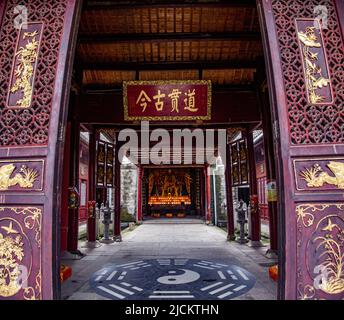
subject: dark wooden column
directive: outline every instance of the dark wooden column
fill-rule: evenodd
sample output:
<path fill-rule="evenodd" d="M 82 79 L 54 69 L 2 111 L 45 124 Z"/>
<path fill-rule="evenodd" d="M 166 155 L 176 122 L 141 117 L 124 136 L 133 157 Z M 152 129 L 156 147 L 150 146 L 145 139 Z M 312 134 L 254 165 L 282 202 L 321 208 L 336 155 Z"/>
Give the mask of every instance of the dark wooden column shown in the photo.
<path fill-rule="evenodd" d="M 142 221 L 142 182 L 144 171 L 144 169 L 139 165 L 137 168 L 137 223 L 139 223 L 139 225 Z"/>
<path fill-rule="evenodd" d="M 257 90 L 257 97 L 259 101 L 261 109 L 262 117 L 265 157 L 266 169 L 268 182 L 271 181 L 276 181 L 276 173 L 274 156 L 273 133 L 271 115 L 269 104 L 269 99 L 267 91 Z M 270 244 L 270 251 L 277 254 L 278 250 L 278 232 L 277 209 L 277 201 L 268 201 L 269 222 Z"/>
<path fill-rule="evenodd" d="M 205 201 L 205 183 L 204 170 L 200 169 L 199 170 L 199 174 L 200 192 L 200 212 L 201 216 L 203 216 L 205 220 L 206 218 Z"/>
<path fill-rule="evenodd" d="M 247 148 L 248 152 L 249 170 L 250 192 L 250 208 L 251 228 L 252 232 L 251 237 L 251 241 L 258 244 L 261 238 L 261 234 L 260 215 L 258 203 L 257 186 L 256 170 L 255 165 L 255 158 L 254 151 L 253 136 L 251 131 L 248 129 L 246 130 Z"/>
<path fill-rule="evenodd" d="M 66 127 L 65 141 L 64 152 L 63 175 L 62 179 L 61 200 L 61 213 L 59 222 L 60 232 L 60 250 L 61 254 L 65 253 L 68 249 L 68 228 L 69 222 L 68 197 L 68 193 L 70 174 L 70 154 L 71 150 L 70 146 L 71 136 L 71 124 L 68 120 Z"/>
<path fill-rule="evenodd" d="M 226 154 L 226 163 L 225 172 L 226 192 L 227 214 L 227 240 L 235 240 L 234 225 L 233 199 L 232 188 L 232 176 L 231 163 L 230 144 L 228 140 L 229 140 L 227 137 Z"/>
<path fill-rule="evenodd" d="M 89 242 L 96 242 L 96 215 L 95 211 L 96 199 L 96 186 L 95 177 L 96 171 L 95 173 L 96 161 L 96 149 L 97 133 L 93 127 L 89 134 L 89 194 L 88 209 L 87 232 L 87 237 Z"/>
<path fill-rule="evenodd" d="M 210 175 L 208 171 L 208 167 L 207 165 L 204 169 L 205 181 L 205 194 L 206 198 L 205 205 L 206 203 L 205 209 L 206 221 L 207 223 L 211 223 L 211 218 L 212 220 L 211 213 L 211 182 Z"/>
<path fill-rule="evenodd" d="M 115 165 L 114 172 L 115 180 L 114 191 L 115 195 L 114 200 L 114 237 L 113 237 L 115 241 L 119 242 L 122 240 L 121 235 L 121 220 L 120 216 L 121 210 L 121 191 L 120 193 L 121 185 L 121 164 L 118 158 L 118 151 L 120 147 L 117 142 L 117 144 L 115 147 Z"/>
<path fill-rule="evenodd" d="M 73 253 L 77 251 L 78 247 L 78 243 L 79 211 L 79 203 L 78 199 L 74 204 L 72 194 L 75 193 L 79 194 L 79 171 L 80 133 L 80 126 L 78 120 L 74 117 L 71 123 L 71 137 L 70 146 L 71 150 L 70 155 L 71 159 L 70 164 L 70 178 L 68 216 L 68 235 L 67 250 Z"/>

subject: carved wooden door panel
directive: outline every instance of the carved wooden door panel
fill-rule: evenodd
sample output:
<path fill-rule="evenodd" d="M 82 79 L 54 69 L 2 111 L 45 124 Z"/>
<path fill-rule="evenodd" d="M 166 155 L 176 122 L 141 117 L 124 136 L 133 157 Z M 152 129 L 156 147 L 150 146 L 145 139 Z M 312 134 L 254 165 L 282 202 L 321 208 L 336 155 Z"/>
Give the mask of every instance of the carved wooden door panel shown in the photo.
<path fill-rule="evenodd" d="M 58 160 L 63 149 L 65 114 L 69 83 L 69 67 L 72 40 L 75 35 L 78 6 L 76 0 L 58 0 L 54 1 L 36 0 L 8 0 L 0 2 L 0 299 L 50 299 L 56 296 L 59 272 L 57 262 L 57 235 L 59 200 L 60 173 Z"/>
<path fill-rule="evenodd" d="M 280 234 L 281 238 L 280 285 L 279 294 L 281 298 L 292 299 L 343 299 L 344 295 L 344 128 L 344 62 L 343 39 L 344 14 L 342 1 L 326 0 L 258 0 L 264 42 L 273 119 L 275 149 L 279 169 L 280 213 L 279 219 L 281 223 Z"/>

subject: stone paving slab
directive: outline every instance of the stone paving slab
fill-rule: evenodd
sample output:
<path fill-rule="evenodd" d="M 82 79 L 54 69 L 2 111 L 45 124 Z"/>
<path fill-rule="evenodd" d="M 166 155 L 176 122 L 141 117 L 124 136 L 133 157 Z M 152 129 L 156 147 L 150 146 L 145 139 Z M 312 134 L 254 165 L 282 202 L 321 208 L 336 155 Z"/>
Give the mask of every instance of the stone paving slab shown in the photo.
<path fill-rule="evenodd" d="M 109 294 L 99 295 L 90 284 L 90 279 L 107 265 L 111 266 L 143 260 L 186 258 L 191 259 L 207 260 L 230 265 L 235 265 L 242 268 L 254 276 L 256 280 L 254 286 L 248 291 L 234 298 L 237 299 L 245 299 L 266 300 L 277 299 L 277 285 L 268 276 L 268 267 L 260 264 L 268 265 L 275 261 L 264 256 L 266 248 L 253 248 L 226 240 L 226 233 L 221 229 L 203 224 L 144 224 L 139 226 L 132 231 L 123 234 L 123 243 L 102 244 L 98 249 L 81 248 L 82 252 L 87 254 L 83 259 L 73 261 L 69 260 L 62 262 L 73 267 L 73 277 L 62 284 L 62 299 L 86 300 L 110 298 Z"/>

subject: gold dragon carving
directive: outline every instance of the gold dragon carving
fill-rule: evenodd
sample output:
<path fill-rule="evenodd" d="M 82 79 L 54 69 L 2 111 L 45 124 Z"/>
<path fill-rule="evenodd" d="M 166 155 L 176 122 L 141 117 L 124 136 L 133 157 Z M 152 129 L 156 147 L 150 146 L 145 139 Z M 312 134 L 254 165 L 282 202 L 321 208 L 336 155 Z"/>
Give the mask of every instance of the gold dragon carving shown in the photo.
<path fill-rule="evenodd" d="M 306 81 L 306 86 L 309 93 L 309 97 L 310 103 L 315 104 L 320 103 L 324 100 L 323 96 L 317 94 L 317 89 L 321 89 L 322 87 L 326 87 L 330 84 L 330 79 L 325 78 L 322 74 L 322 69 L 316 63 L 318 59 L 318 53 L 312 52 L 310 48 L 321 48 L 321 44 L 318 40 L 317 36 L 315 32 L 315 27 L 307 27 L 305 31 L 298 31 L 298 37 L 300 41 L 303 45 L 302 51 L 305 67 L 304 65 Z"/>
<path fill-rule="evenodd" d="M 36 170 L 28 168 L 25 165 L 21 167 L 20 172 L 21 173 L 17 173 L 12 179 L 11 177 L 13 173 L 16 168 L 14 164 L 8 164 L 0 167 L 0 191 L 8 190 L 12 186 L 18 185 L 22 188 L 32 188 L 35 181 L 37 180 L 38 174 Z"/>
<path fill-rule="evenodd" d="M 344 189 L 344 163 L 334 161 L 330 161 L 327 166 L 335 176 L 331 176 L 323 170 L 319 164 L 315 164 L 312 168 L 307 168 L 303 171 L 301 171 L 300 175 L 302 179 L 306 181 L 308 187 L 322 187 L 325 183 L 336 186 L 340 189 Z"/>
<path fill-rule="evenodd" d="M 18 64 L 15 73 L 16 80 L 14 84 L 10 90 L 11 93 L 15 93 L 21 90 L 23 94 L 23 97 L 17 101 L 17 106 L 24 108 L 29 108 L 31 103 L 32 97 L 32 91 L 33 87 L 32 80 L 34 72 L 34 65 L 36 61 L 38 54 L 38 49 L 39 43 L 36 38 L 38 32 L 37 30 L 33 32 L 25 32 L 23 36 L 23 40 L 28 39 L 25 47 L 21 47 L 18 51 L 15 56 L 18 57 Z"/>

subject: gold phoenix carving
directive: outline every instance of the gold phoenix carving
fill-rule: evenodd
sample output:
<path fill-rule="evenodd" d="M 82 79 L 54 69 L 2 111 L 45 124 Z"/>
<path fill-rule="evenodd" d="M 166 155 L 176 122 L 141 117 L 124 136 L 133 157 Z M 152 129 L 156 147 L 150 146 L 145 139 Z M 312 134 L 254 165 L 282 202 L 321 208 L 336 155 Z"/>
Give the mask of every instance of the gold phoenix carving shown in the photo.
<path fill-rule="evenodd" d="M 331 80 L 326 78 L 322 75 L 322 69 L 317 64 L 318 57 L 318 53 L 312 52 L 311 48 L 321 48 L 321 43 L 317 41 L 319 41 L 315 32 L 315 27 L 307 27 L 305 31 L 298 31 L 298 37 L 300 41 L 303 45 L 302 50 L 302 54 L 304 59 L 304 63 L 306 86 L 309 93 L 309 102 L 313 104 L 321 103 L 325 98 L 317 93 L 317 89 L 328 86 Z"/>
<path fill-rule="evenodd" d="M 33 87 L 32 80 L 34 72 L 34 66 L 37 59 L 39 42 L 37 41 L 36 37 L 38 34 L 37 30 L 33 32 L 25 32 L 23 36 L 23 40 L 28 39 L 26 45 L 19 49 L 15 56 L 18 57 L 18 64 L 15 73 L 16 80 L 14 84 L 9 91 L 12 93 L 17 93 L 20 89 L 24 96 L 17 101 L 17 106 L 24 108 L 29 108 L 31 104 Z"/>
<path fill-rule="evenodd" d="M 21 276 L 20 265 L 26 254 L 24 248 L 23 237 L 22 233 L 24 229 L 33 230 L 35 227 L 35 239 L 39 249 L 41 242 L 40 236 L 41 228 L 41 221 L 42 209 L 34 208 L 29 207 L 21 208 L 10 207 L 9 210 L 16 215 L 24 215 L 25 217 L 23 226 L 17 221 L 13 219 L 9 219 L 8 225 L 0 226 L 0 297 L 11 297 L 17 294 L 22 288 L 24 300 L 34 300 L 41 296 L 41 266 L 39 269 L 35 278 L 35 288 L 30 286 L 23 288 L 20 283 L 19 278 Z M 13 221 L 19 224 L 22 230 L 17 230 L 13 225 Z M 6 209 L 2 206 L 0 209 L 1 212 Z"/>
<path fill-rule="evenodd" d="M 16 167 L 14 164 L 8 164 L 0 167 L 0 191 L 8 190 L 12 186 L 18 185 L 22 188 L 32 188 L 34 183 L 37 179 L 38 173 L 36 170 L 28 168 L 26 165 L 22 166 L 19 173 L 17 173 L 12 179 L 11 177 Z"/>
<path fill-rule="evenodd" d="M 319 221 L 315 229 L 315 232 L 320 231 L 322 234 L 312 239 L 312 242 L 316 244 L 315 249 L 316 252 L 321 252 L 319 256 L 321 266 L 325 268 L 327 272 L 327 276 L 323 278 L 319 285 L 319 289 L 328 294 L 333 295 L 344 292 L 344 253 L 343 249 L 344 245 L 344 231 L 339 224 L 334 222 L 335 218 L 340 217 L 339 211 L 344 211 L 344 205 L 340 204 L 305 204 L 296 206 L 297 220 L 299 223 L 301 220 L 304 227 L 308 228 L 314 225 L 315 215 L 318 212 L 322 212 L 332 206 L 335 206 L 337 210 L 334 214 L 327 215 Z M 307 285 L 305 288 L 307 292 L 301 293 L 299 289 L 300 299 L 310 299 L 314 298 L 316 290 L 313 286 Z M 325 221 L 325 227 L 319 223 Z"/>
<path fill-rule="evenodd" d="M 308 187 L 322 187 L 325 183 L 336 186 L 340 189 L 344 189 L 344 163 L 335 161 L 330 161 L 327 166 L 335 176 L 331 176 L 326 172 L 324 172 L 320 165 L 316 163 L 313 167 L 304 169 L 300 174 L 301 178 L 306 181 Z"/>

